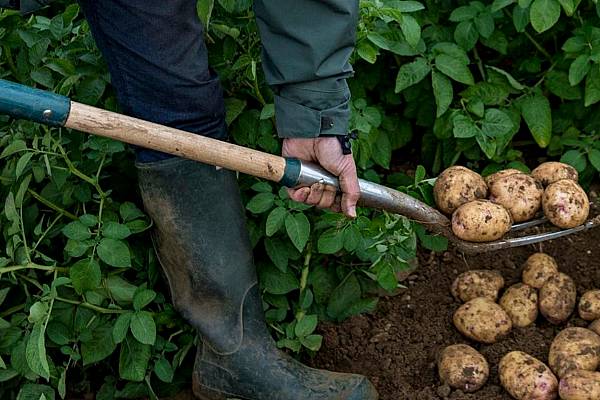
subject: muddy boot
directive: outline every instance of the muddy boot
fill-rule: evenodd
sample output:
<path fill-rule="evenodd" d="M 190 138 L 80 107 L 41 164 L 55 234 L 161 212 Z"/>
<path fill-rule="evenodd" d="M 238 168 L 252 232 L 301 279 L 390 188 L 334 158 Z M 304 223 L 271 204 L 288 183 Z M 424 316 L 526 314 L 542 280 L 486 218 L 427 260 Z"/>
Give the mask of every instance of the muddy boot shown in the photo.
<path fill-rule="evenodd" d="M 194 395 L 203 400 L 224 400 L 230 398 L 249 400 L 323 400 L 327 399 L 376 400 L 379 394 L 364 376 L 316 370 L 305 366 L 278 350 L 266 327 L 244 214 L 234 173 L 199 163 L 178 159 L 171 159 L 154 163 L 138 164 L 139 177 L 145 208 L 155 222 L 155 247 L 169 283 L 174 306 L 198 331 L 202 340 L 197 352 L 193 378 Z"/>

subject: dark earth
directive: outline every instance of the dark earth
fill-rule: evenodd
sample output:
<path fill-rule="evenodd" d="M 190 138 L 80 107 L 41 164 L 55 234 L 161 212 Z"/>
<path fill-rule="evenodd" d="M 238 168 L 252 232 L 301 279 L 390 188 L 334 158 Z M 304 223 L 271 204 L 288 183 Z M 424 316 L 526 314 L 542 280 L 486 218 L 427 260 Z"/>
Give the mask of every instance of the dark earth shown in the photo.
<path fill-rule="evenodd" d="M 469 269 L 495 269 L 501 272 L 508 286 L 520 282 L 522 265 L 529 255 L 540 250 L 556 258 L 560 270 L 573 278 L 577 285 L 578 297 L 589 289 L 600 287 L 600 228 L 580 234 L 540 244 L 492 253 L 469 256 L 450 250 L 442 254 L 423 251 L 419 252 L 419 268 L 404 282 L 407 287 L 396 296 L 382 299 L 374 314 L 354 317 L 341 324 L 322 324 L 319 332 L 324 335 L 323 346 L 314 359 L 307 361 L 312 366 L 338 371 L 366 374 L 379 390 L 382 400 L 429 400 L 450 399 L 507 400 L 512 398 L 500 387 L 497 367 L 500 359 L 510 351 L 518 350 L 523 351 L 547 363 L 549 347 L 556 334 L 567 326 L 587 326 L 586 322 L 574 315 L 565 325 L 555 327 L 540 317 L 535 324 L 523 329 L 516 328 L 506 337 L 492 345 L 479 344 L 462 337 L 453 326 L 452 315 L 461 304 L 453 299 L 449 289 L 455 277 Z M 446 346 L 465 342 L 480 351 L 490 363 L 490 377 L 487 384 L 480 390 L 471 394 L 451 389 L 440 382 L 436 367 L 436 354 Z"/>

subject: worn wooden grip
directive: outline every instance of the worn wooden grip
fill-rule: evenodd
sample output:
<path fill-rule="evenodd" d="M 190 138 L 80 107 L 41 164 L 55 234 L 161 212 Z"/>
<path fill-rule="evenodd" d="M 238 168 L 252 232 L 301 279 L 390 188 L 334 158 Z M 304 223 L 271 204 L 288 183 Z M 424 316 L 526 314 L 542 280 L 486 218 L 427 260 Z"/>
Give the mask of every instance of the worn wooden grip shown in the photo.
<path fill-rule="evenodd" d="M 110 138 L 142 147 L 217 166 L 273 181 L 280 182 L 284 177 L 286 165 L 285 158 L 210 138 L 119 114 L 74 102 L 71 102 L 71 109 L 65 124 L 66 127 L 93 134 Z"/>

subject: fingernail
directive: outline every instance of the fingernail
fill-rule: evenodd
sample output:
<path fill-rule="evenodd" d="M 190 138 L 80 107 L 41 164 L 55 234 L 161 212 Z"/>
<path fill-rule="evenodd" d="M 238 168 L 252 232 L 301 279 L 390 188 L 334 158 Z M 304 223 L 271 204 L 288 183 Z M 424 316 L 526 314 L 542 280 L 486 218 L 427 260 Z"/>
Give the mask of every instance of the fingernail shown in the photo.
<path fill-rule="evenodd" d="M 351 217 L 355 218 L 357 216 L 356 213 L 356 208 L 353 206 L 349 208 L 348 211 Z"/>

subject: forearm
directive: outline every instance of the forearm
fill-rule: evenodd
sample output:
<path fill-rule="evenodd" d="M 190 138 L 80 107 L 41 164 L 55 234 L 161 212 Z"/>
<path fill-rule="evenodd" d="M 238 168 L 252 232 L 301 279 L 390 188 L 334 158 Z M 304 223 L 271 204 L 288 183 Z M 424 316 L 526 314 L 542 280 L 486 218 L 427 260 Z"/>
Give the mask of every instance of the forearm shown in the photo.
<path fill-rule="evenodd" d="M 316 137 L 323 134 L 346 134 L 348 130 L 350 92 L 346 80 L 353 72 L 349 60 L 354 48 L 356 25 L 358 21 L 358 0 L 327 0 L 323 1 L 293 0 L 255 0 L 255 9 L 257 21 L 263 44 L 263 67 L 267 81 L 274 91 L 278 133 L 282 137 Z"/>

